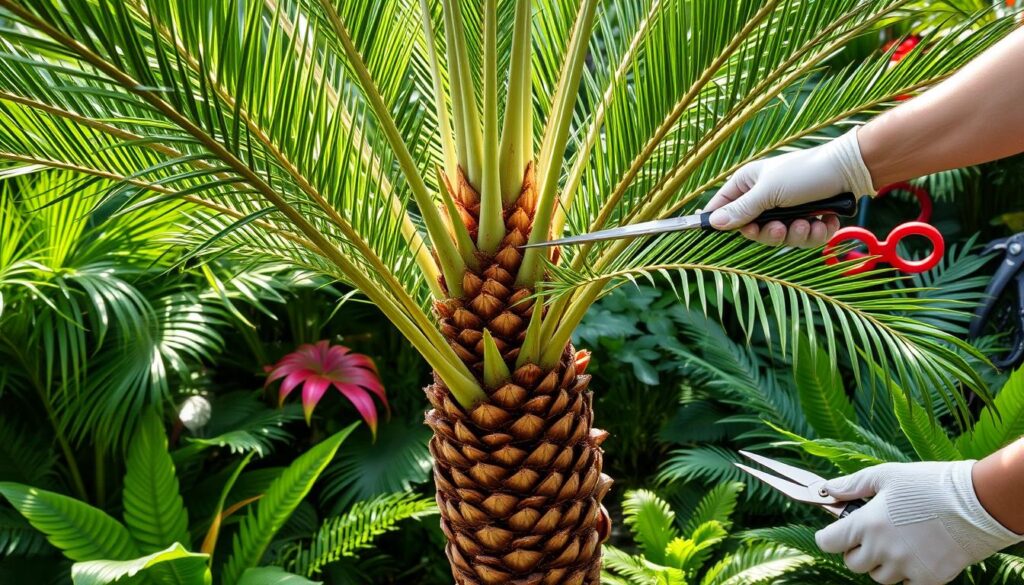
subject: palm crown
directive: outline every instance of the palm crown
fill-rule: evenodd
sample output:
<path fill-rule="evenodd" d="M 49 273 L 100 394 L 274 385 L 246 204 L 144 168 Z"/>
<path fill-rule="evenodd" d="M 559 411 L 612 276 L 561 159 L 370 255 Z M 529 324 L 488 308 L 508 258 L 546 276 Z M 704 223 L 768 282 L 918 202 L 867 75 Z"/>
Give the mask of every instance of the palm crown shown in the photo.
<path fill-rule="evenodd" d="M 917 48 L 892 67 L 884 53 L 844 64 L 841 49 L 888 19 L 903 17 L 904 0 L 767 0 L 760 2 L 541 0 L 500 1 L 166 0 L 0 0 L 0 158 L 16 166 L 39 165 L 114 181 L 102 195 L 128 210 L 176 199 L 192 216 L 189 257 L 239 255 L 253 261 L 290 262 L 349 283 L 379 308 L 433 367 L 438 382 L 428 390 L 444 522 L 459 582 L 496 582 L 514 575 L 595 583 L 594 539 L 603 530 L 597 508 L 609 482 L 599 478 L 601 433 L 593 431 L 586 380 L 568 348 L 571 334 L 591 303 L 619 283 L 661 276 L 685 299 L 722 309 L 728 301 L 746 330 L 761 327 L 791 349 L 800 332 L 819 337 L 831 357 L 844 345 L 854 358 L 891 366 L 904 388 L 970 386 L 984 395 L 980 380 L 961 354 L 972 350 L 947 333 L 911 318 L 922 301 L 885 292 L 880 273 L 840 279 L 843 266 L 825 267 L 813 253 L 762 249 L 725 234 L 668 235 L 651 242 L 618 242 L 550 252 L 517 248 L 567 231 L 579 232 L 665 217 L 689 209 L 745 161 L 829 136 L 829 128 L 935 82 L 1000 38 L 1013 25 L 1009 20 L 974 21 Z M 525 481 L 522 460 L 550 443 L 571 450 L 570 464 L 554 454 L 539 457 L 540 478 L 558 477 L 549 502 L 529 500 L 547 480 Z M 572 538 L 532 539 L 547 512 L 556 507 Z M 503 489 L 517 502 L 480 511 L 490 525 L 464 509 Z M 471 571 L 464 557 L 495 559 Z M 941 397 L 964 408 L 956 391 Z"/>

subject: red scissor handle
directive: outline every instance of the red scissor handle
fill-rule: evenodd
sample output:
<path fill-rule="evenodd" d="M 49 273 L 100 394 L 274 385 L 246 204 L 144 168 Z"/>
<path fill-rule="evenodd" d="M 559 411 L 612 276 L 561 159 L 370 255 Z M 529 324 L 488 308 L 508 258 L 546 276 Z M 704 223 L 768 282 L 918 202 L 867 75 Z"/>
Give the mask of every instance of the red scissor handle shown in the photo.
<path fill-rule="evenodd" d="M 866 258 L 863 262 L 846 271 L 845 275 L 853 275 L 874 269 L 878 262 L 884 262 L 905 273 L 918 273 L 931 269 L 940 261 L 944 253 L 944 240 L 940 232 L 932 225 L 918 221 L 902 223 L 891 231 L 885 240 L 879 241 L 873 233 L 861 227 L 849 227 L 841 229 L 830 239 L 823 252 L 826 257 L 826 263 L 833 266 L 841 259 L 833 252 L 840 243 L 851 241 L 861 241 L 867 248 L 867 253 L 851 250 L 843 260 Z M 917 235 L 926 238 L 931 243 L 932 251 L 928 256 L 920 260 L 906 260 L 897 253 L 897 244 L 904 238 Z"/>
<path fill-rule="evenodd" d="M 877 192 L 873 199 L 879 199 L 894 191 L 903 191 L 911 194 L 916 198 L 920 208 L 920 212 L 915 221 L 926 223 L 930 222 L 933 208 L 933 201 L 928 191 L 921 187 L 915 186 L 907 182 L 898 182 L 886 186 Z"/>

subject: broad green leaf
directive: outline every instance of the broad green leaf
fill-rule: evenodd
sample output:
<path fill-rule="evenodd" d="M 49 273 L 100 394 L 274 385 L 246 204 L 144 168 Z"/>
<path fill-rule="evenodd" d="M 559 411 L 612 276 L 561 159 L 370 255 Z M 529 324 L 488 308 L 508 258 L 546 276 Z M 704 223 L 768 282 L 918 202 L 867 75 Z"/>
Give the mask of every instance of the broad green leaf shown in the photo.
<path fill-rule="evenodd" d="M 1024 435 L 1024 371 L 1017 369 L 1009 378 L 994 400 L 994 405 L 984 409 L 973 429 L 958 438 L 956 445 L 966 458 L 981 459 L 1020 437 Z"/>
<path fill-rule="evenodd" d="M 233 541 L 232 553 L 225 565 L 222 575 L 223 585 L 237 585 L 245 571 L 259 565 L 266 550 L 274 537 L 309 491 L 326 466 L 330 463 L 341 444 L 359 423 L 354 423 L 315 446 L 299 457 L 272 482 L 264 496 L 242 521 L 241 526 Z"/>
<path fill-rule="evenodd" d="M 304 577 L 287 572 L 279 567 L 259 567 L 247 569 L 242 575 L 237 585 L 320 585 L 322 581 L 312 581 Z"/>
<path fill-rule="evenodd" d="M 72 579 L 75 585 L 106 585 L 158 567 L 164 567 L 177 578 L 175 582 L 184 585 L 210 585 L 212 578 L 207 564 L 209 555 L 189 552 L 178 542 L 165 549 L 136 559 L 116 561 L 110 560 L 99 560 L 75 563 L 72 568 Z M 159 583 L 165 581 L 158 578 Z"/>
<path fill-rule="evenodd" d="M 666 546 L 679 535 L 675 523 L 675 515 L 668 504 L 654 493 L 647 490 L 635 490 L 627 493 L 623 503 L 624 522 L 630 527 L 637 542 L 647 559 L 655 563 L 665 564 Z"/>
<path fill-rule="evenodd" d="M 137 557 L 139 552 L 127 529 L 121 524 L 104 512 L 86 504 L 62 495 L 10 482 L 1 482 L 0 493 L 38 530 L 46 535 L 47 539 L 70 559 L 76 561 L 85 561 L 105 559 L 125 560 Z"/>
<path fill-rule="evenodd" d="M 148 553 L 164 550 L 173 543 L 190 544 L 187 513 L 180 495 L 174 464 L 167 450 L 167 439 L 159 416 L 153 411 L 149 411 L 143 417 L 131 441 L 128 449 L 123 493 L 124 521 L 142 553 Z"/>
<path fill-rule="evenodd" d="M 794 381 L 799 398 L 802 412 L 816 434 L 821 438 L 844 440 L 853 440 L 856 438 L 846 421 L 856 421 L 854 406 L 847 396 L 837 366 L 825 350 L 804 336 L 800 334 L 796 358 L 794 362 Z"/>

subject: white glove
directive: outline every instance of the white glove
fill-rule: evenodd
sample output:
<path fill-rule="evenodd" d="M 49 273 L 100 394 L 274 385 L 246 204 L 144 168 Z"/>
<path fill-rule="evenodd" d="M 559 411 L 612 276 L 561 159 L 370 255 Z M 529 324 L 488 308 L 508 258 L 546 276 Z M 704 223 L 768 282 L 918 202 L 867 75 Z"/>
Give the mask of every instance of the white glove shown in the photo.
<path fill-rule="evenodd" d="M 849 476 L 829 481 L 825 486 L 831 496 L 842 500 L 873 497 L 865 506 L 818 532 L 815 540 L 824 552 L 844 553 L 846 565 L 854 573 L 868 573 L 878 583 L 891 584 L 904 582 L 908 585 L 940 585 L 950 581 L 969 565 L 980 561 L 1000 550 L 1024 539 L 1005 528 L 986 511 L 976 496 L 972 476 L 974 461 L 955 462 L 889 463 L 869 468 Z"/>
<path fill-rule="evenodd" d="M 827 198 L 845 192 L 851 192 L 858 196 L 875 194 L 871 177 L 863 161 L 857 137 L 857 127 L 842 136 L 819 146 L 752 162 L 740 168 L 725 184 L 702 211 L 716 210 L 709 219 L 713 227 L 724 230 L 741 228 L 744 236 L 768 245 L 786 244 L 790 246 L 813 247 L 823 245 L 839 227 L 838 217 L 827 216 L 825 221 L 811 220 L 796 220 L 787 228 L 782 222 L 770 222 L 762 227 L 750 223 L 763 211 L 777 207 L 786 207 Z"/>

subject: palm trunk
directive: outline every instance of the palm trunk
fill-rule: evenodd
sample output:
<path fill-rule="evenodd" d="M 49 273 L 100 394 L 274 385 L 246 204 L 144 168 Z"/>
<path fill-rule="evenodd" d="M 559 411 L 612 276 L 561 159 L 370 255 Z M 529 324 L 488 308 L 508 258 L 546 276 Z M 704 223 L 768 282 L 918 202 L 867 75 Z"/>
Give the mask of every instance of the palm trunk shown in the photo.
<path fill-rule="evenodd" d="M 465 297 L 435 304 L 442 331 L 460 357 L 483 380 L 484 329 L 488 329 L 511 372 L 511 379 L 498 387 L 487 389 L 488 400 L 468 410 L 460 406 L 439 378 L 424 391 L 434 408 L 426 414 L 426 423 L 435 431 L 429 447 L 435 459 L 434 474 L 443 530 L 449 541 L 446 549 L 456 583 L 468 585 L 510 583 L 517 585 L 537 584 L 596 585 L 600 582 L 600 544 L 607 536 L 611 525 L 600 503 L 613 481 L 601 472 L 603 431 L 593 428 L 592 395 L 587 388 L 591 377 L 583 373 L 585 359 L 578 366 L 574 349 L 567 345 L 559 365 L 547 371 L 530 362 L 514 367 L 535 305 L 528 299 L 532 291 L 514 285 L 521 258 L 517 246 L 527 242 L 536 201 L 532 167 L 527 170 L 521 195 L 504 210 L 506 233 L 495 256 L 481 259 L 479 271 L 466 271 L 463 282 Z M 479 210 L 479 196 L 462 176 L 449 189 L 474 239 Z"/>

